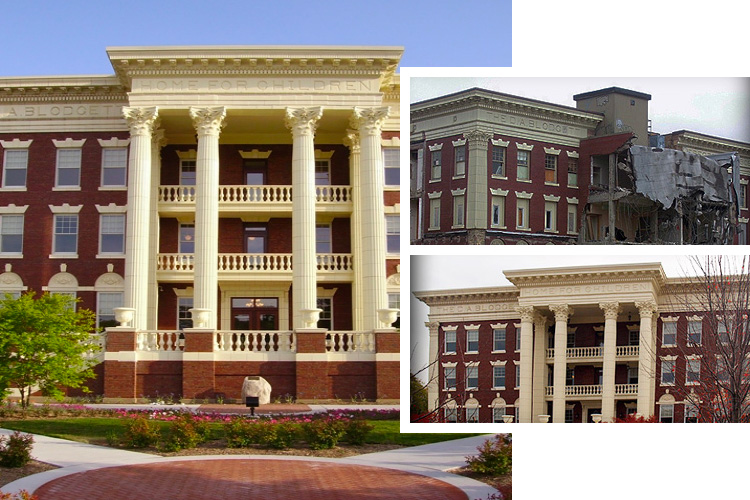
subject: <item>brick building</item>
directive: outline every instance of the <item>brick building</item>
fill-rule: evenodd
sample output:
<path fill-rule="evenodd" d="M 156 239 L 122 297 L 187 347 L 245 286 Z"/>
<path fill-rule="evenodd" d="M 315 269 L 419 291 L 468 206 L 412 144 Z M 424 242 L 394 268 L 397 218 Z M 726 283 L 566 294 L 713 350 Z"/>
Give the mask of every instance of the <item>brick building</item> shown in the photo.
<path fill-rule="evenodd" d="M 572 422 L 611 421 L 635 414 L 645 417 L 654 415 L 662 422 L 693 422 L 710 420 L 717 414 L 707 388 L 723 363 L 734 363 L 732 354 L 719 349 L 736 336 L 742 352 L 748 351 L 746 327 L 732 328 L 729 309 L 700 310 L 704 303 L 687 278 L 667 278 L 660 264 L 656 263 L 504 271 L 504 275 L 514 286 L 413 292 L 416 297 L 429 306 L 429 407 L 442 422 Z M 739 314 L 739 322 L 746 323 L 747 315 Z M 743 380 L 747 384 L 746 368 Z"/>
<path fill-rule="evenodd" d="M 239 396 L 244 376 L 259 375 L 269 380 L 277 397 L 286 394 L 302 399 L 351 398 L 398 399 L 398 358 L 397 312 L 399 300 L 399 76 L 394 73 L 403 50 L 398 47 L 312 47 L 194 46 L 188 47 L 119 47 L 107 49 L 114 75 L 0 78 L 0 154 L 3 158 L 0 197 L 0 290 L 17 294 L 29 289 L 80 296 L 80 306 L 96 311 L 98 328 L 107 328 L 106 345 L 93 390 L 113 400 L 172 393 L 190 399 Z"/>
<path fill-rule="evenodd" d="M 750 144 L 686 131 L 660 136 L 649 131 L 648 108 L 651 95 L 616 87 L 575 95 L 576 108 L 475 88 L 411 104 L 410 237 L 413 244 L 559 244 L 582 243 L 679 243 L 708 244 L 745 243 L 748 219 L 746 190 L 750 172 Z M 665 197 L 658 195 L 665 190 L 664 186 L 686 185 Z"/>

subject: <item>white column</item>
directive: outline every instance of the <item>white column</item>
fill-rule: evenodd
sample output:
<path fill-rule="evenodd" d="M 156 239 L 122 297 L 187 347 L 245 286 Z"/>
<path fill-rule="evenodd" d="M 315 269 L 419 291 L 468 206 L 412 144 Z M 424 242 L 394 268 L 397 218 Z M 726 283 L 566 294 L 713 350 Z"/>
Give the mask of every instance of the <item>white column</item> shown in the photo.
<path fill-rule="evenodd" d="M 125 258 L 124 297 L 124 306 L 135 309 L 131 326 L 137 330 L 146 328 L 148 313 L 149 278 L 149 228 L 151 220 L 151 168 L 152 159 L 151 146 L 153 126 L 158 114 L 158 109 L 154 107 L 139 108 L 135 107 L 123 107 L 123 115 L 130 129 L 131 138 L 128 169 L 128 183 Z"/>
<path fill-rule="evenodd" d="M 384 172 L 381 143 L 381 127 L 389 112 L 389 107 L 369 108 L 355 107 L 351 121 L 353 127 L 359 130 L 361 153 L 361 229 L 362 259 L 360 263 L 362 268 L 364 309 L 363 316 L 365 330 L 381 328 L 391 326 L 380 321 L 379 312 L 388 308 L 388 303 L 386 283 L 385 219 L 383 193 L 384 183 Z"/>
<path fill-rule="evenodd" d="M 533 351 L 533 328 L 534 310 L 533 306 L 519 306 L 517 309 L 520 315 L 521 323 L 521 343 L 520 366 L 519 399 L 518 397 L 518 419 L 519 423 L 530 423 L 532 420 L 532 403 Z"/>
<path fill-rule="evenodd" d="M 646 418 L 653 414 L 653 406 L 651 402 L 652 397 L 650 380 L 654 374 L 650 369 L 650 358 L 655 355 L 654 345 L 652 343 L 652 317 L 657 309 L 656 303 L 652 301 L 635 302 L 635 307 L 639 309 L 640 318 L 638 382 L 637 412 Z"/>
<path fill-rule="evenodd" d="M 554 313 L 555 317 L 554 350 L 554 363 L 553 372 L 554 376 L 553 389 L 553 410 L 552 419 L 553 423 L 564 423 L 565 419 L 565 405 L 566 399 L 565 394 L 567 363 L 566 359 L 567 339 L 567 323 L 570 310 L 567 304 L 550 305 L 550 310 Z"/>
<path fill-rule="evenodd" d="M 602 383 L 602 422 L 613 422 L 615 415 L 615 379 L 616 357 L 616 335 L 617 317 L 620 311 L 619 303 L 615 302 L 601 303 L 599 305 L 604 312 L 605 318 L 603 356 Z"/>
<path fill-rule="evenodd" d="M 427 386 L 428 396 L 428 410 L 433 411 L 439 405 L 439 371 L 441 366 L 439 356 L 439 322 L 426 322 L 425 325 L 429 330 L 429 353 L 428 382 Z"/>
<path fill-rule="evenodd" d="M 361 186 L 360 157 L 361 151 L 359 133 L 355 130 L 347 130 L 347 134 L 344 139 L 344 144 L 348 146 L 350 151 L 350 182 L 352 189 L 352 200 L 353 206 L 351 218 L 351 249 L 354 263 L 354 280 L 352 284 L 352 304 L 353 326 L 354 330 L 364 330 L 364 315 L 365 305 L 363 294 L 363 268 L 359 263 L 363 261 L 362 226 Z"/>
<path fill-rule="evenodd" d="M 160 180 L 161 161 L 160 150 L 166 144 L 165 131 L 158 128 L 158 121 L 155 126 L 155 129 L 152 137 L 151 184 L 151 202 L 149 248 L 149 263 L 148 276 L 149 274 L 148 287 L 149 292 L 148 299 L 147 329 L 154 330 L 157 328 L 158 305 L 158 283 L 156 277 L 156 266 L 157 262 L 156 257 L 158 253 L 159 243 L 159 225 L 158 196 Z"/>
<path fill-rule="evenodd" d="M 489 175 L 488 164 L 488 144 L 493 134 L 487 131 L 479 130 L 473 130 L 462 135 L 468 140 L 467 182 L 466 203 L 466 229 L 471 230 L 479 230 L 478 234 L 473 237 L 469 244 L 484 244 L 485 231 L 488 226 L 488 179 Z"/>
<path fill-rule="evenodd" d="M 191 107 L 189 111 L 198 136 L 197 156 L 196 160 L 195 221 L 194 286 L 194 309 L 202 314 L 201 318 L 205 323 L 197 325 L 194 317 L 193 327 L 216 329 L 218 313 L 218 250 L 219 192 L 219 136 L 226 114 L 225 107 L 211 107 L 205 108 Z"/>
<path fill-rule="evenodd" d="M 321 107 L 310 108 L 286 108 L 286 126 L 291 129 L 293 140 L 292 165 L 292 197 L 293 203 L 292 230 L 293 272 L 293 325 L 295 329 L 304 328 L 315 328 L 319 315 L 316 293 L 317 265 L 315 230 L 316 207 L 314 135 L 317 124 L 323 111 Z"/>
<path fill-rule="evenodd" d="M 538 415 L 547 414 L 547 407 L 545 399 L 546 385 L 547 380 L 546 373 L 546 357 L 547 327 L 548 317 L 539 315 L 535 320 L 534 329 L 533 373 L 532 415 L 533 421 L 538 421 Z"/>

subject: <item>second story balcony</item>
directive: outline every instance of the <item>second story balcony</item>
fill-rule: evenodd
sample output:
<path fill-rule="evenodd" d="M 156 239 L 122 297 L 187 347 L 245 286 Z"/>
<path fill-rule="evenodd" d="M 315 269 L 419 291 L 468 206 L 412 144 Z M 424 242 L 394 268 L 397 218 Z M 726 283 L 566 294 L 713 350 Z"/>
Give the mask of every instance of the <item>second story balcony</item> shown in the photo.
<path fill-rule="evenodd" d="M 580 347 L 566 348 L 566 361 L 569 363 L 585 363 L 595 361 L 601 362 L 603 358 L 603 346 L 591 346 L 589 347 Z M 617 346 L 615 353 L 617 361 L 637 361 L 639 354 L 639 346 L 635 345 Z M 547 361 L 551 363 L 554 359 L 555 348 L 549 348 L 546 353 Z"/>
<path fill-rule="evenodd" d="M 221 185 L 219 189 L 219 212 L 227 214 L 260 211 L 275 214 L 291 214 L 293 195 L 291 185 Z M 196 185 L 160 185 L 158 193 L 158 208 L 161 215 L 172 215 L 194 212 Z M 352 212 L 352 186 L 316 185 L 316 210 L 320 212 L 348 214 Z"/>

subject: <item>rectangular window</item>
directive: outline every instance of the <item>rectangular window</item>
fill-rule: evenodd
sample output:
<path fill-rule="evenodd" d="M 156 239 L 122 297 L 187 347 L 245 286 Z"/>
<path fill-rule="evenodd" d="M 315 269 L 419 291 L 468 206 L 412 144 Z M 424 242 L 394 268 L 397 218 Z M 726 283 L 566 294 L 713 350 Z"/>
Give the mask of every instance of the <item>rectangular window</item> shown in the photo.
<path fill-rule="evenodd" d="M 318 323 L 317 321 L 317 328 L 321 328 L 329 330 L 333 329 L 332 301 L 332 298 L 329 297 L 323 298 L 318 297 L 317 300 L 317 308 L 321 310 Z"/>
<path fill-rule="evenodd" d="M 478 352 L 478 345 L 479 337 L 478 330 L 467 330 L 466 335 L 467 333 L 467 343 L 466 352 Z"/>
<path fill-rule="evenodd" d="M 570 158 L 568 162 L 568 187 L 576 187 L 578 186 L 577 182 L 578 176 L 577 177 L 578 165 L 578 159 L 574 158 Z"/>
<path fill-rule="evenodd" d="M 694 359 L 688 358 L 686 361 L 686 384 L 698 384 L 700 380 L 700 359 Z"/>
<path fill-rule="evenodd" d="M 444 373 L 445 389 L 450 389 L 456 387 L 456 367 L 444 367 Z"/>
<path fill-rule="evenodd" d="M 699 410 L 697 406 L 692 403 L 686 402 L 685 407 L 685 416 L 684 423 L 698 423 Z"/>
<path fill-rule="evenodd" d="M 445 352 L 452 353 L 456 353 L 456 331 L 454 330 L 444 331 L 445 337 Z"/>
<path fill-rule="evenodd" d="M 461 177 L 465 175 L 465 146 L 458 146 L 454 148 L 455 159 L 455 163 L 454 176 Z"/>
<path fill-rule="evenodd" d="M 529 199 L 517 199 L 517 229 L 529 229 Z"/>
<path fill-rule="evenodd" d="M 492 175 L 499 177 L 505 177 L 505 158 L 506 148 L 498 146 L 493 146 L 492 151 Z"/>
<path fill-rule="evenodd" d="M 383 151 L 384 173 L 384 181 L 386 186 L 400 186 L 400 163 L 399 148 L 384 148 Z"/>
<path fill-rule="evenodd" d="M 515 370 L 515 387 L 516 389 L 520 387 L 520 365 L 516 365 Z"/>
<path fill-rule="evenodd" d="M 557 184 L 557 155 L 545 155 L 545 183 L 553 184 Z"/>
<path fill-rule="evenodd" d="M 553 202 L 545 202 L 545 231 L 556 231 L 556 221 L 557 203 Z"/>
<path fill-rule="evenodd" d="M 506 415 L 506 407 L 495 407 L 491 410 L 493 410 L 493 423 L 503 423 L 504 421 L 504 415 Z"/>
<path fill-rule="evenodd" d="M 638 376 L 639 368 L 637 367 L 632 366 L 628 367 L 628 384 L 637 384 L 638 382 Z"/>
<path fill-rule="evenodd" d="M 331 184 L 330 173 L 330 160 L 315 160 L 315 185 L 320 186 L 326 186 Z"/>
<path fill-rule="evenodd" d="M 26 187 L 28 159 L 28 149 L 6 149 L 4 154 L 3 177 L 3 187 Z"/>
<path fill-rule="evenodd" d="M 458 419 L 457 414 L 457 408 L 455 407 L 447 407 L 444 409 L 445 413 L 445 421 L 448 423 L 457 423 Z"/>
<path fill-rule="evenodd" d="M 80 187 L 81 154 L 81 149 L 75 148 L 57 149 L 57 160 L 56 183 L 56 187 Z"/>
<path fill-rule="evenodd" d="M 505 366 L 501 365 L 493 366 L 493 388 L 505 388 Z"/>
<path fill-rule="evenodd" d="M 193 297 L 178 297 L 177 302 L 178 311 L 177 312 L 177 326 L 179 330 L 192 327 L 192 316 L 189 310 L 193 308 Z"/>
<path fill-rule="evenodd" d="M 741 198 L 741 208 L 745 209 L 746 207 L 747 209 L 747 194 L 748 184 L 741 184 L 741 190 L 740 188 Z"/>
<path fill-rule="evenodd" d="M 477 407 L 467 407 L 466 410 L 466 422 L 472 423 L 476 423 L 480 420 L 478 419 L 479 413 L 479 408 Z"/>
<path fill-rule="evenodd" d="M 566 347 L 569 348 L 575 348 L 576 346 L 576 336 L 575 332 L 568 332 L 566 336 Z"/>
<path fill-rule="evenodd" d="M 440 230 L 440 198 L 430 199 L 429 203 L 430 209 L 429 230 Z"/>
<path fill-rule="evenodd" d="M 521 347 L 521 330 L 520 328 L 516 328 L 515 333 L 515 351 L 520 351 Z"/>
<path fill-rule="evenodd" d="M 316 224 L 316 253 L 321 254 L 327 254 L 332 253 L 331 228 L 330 224 Z"/>
<path fill-rule="evenodd" d="M 388 307 L 392 309 L 396 309 L 400 310 L 400 293 L 396 292 L 397 293 L 388 293 Z M 400 311 L 395 322 L 391 326 L 394 328 L 400 328 Z"/>
<path fill-rule="evenodd" d="M 125 250 L 125 215 L 101 215 L 100 220 L 100 253 L 115 254 L 124 254 Z"/>
<path fill-rule="evenodd" d="M 0 215 L 0 253 L 7 254 L 21 254 L 23 250 L 23 239 L 24 215 Z"/>
<path fill-rule="evenodd" d="M 400 254 L 400 215 L 386 215 L 386 241 L 387 245 L 386 249 L 387 253 L 394 254 Z"/>
<path fill-rule="evenodd" d="M 75 254 L 77 250 L 78 222 L 78 215 L 54 215 L 53 253 L 58 254 Z"/>
<path fill-rule="evenodd" d="M 676 345 L 676 332 L 677 328 L 676 322 L 664 322 L 662 326 L 662 346 L 672 346 Z"/>
<path fill-rule="evenodd" d="M 504 227 L 505 217 L 505 197 L 493 195 L 492 197 L 491 218 L 491 227 L 495 227 L 499 228 Z"/>
<path fill-rule="evenodd" d="M 568 207 L 567 229 L 569 234 L 574 234 L 578 232 L 577 227 L 577 205 L 569 204 Z"/>
<path fill-rule="evenodd" d="M 526 151 L 517 151 L 517 180 L 529 180 L 529 153 Z"/>
<path fill-rule="evenodd" d="M 675 381 L 675 370 L 676 360 L 662 360 L 661 367 L 661 385 L 673 385 Z"/>
<path fill-rule="evenodd" d="M 453 227 L 463 227 L 464 225 L 465 199 L 463 195 L 458 195 L 453 198 L 454 211 L 453 218 Z"/>
<path fill-rule="evenodd" d="M 431 175 L 430 180 L 441 180 L 441 165 L 442 159 L 440 150 L 436 151 L 431 151 Z"/>
<path fill-rule="evenodd" d="M 195 249 L 195 227 L 194 223 L 186 224 L 181 223 L 179 230 L 179 253 L 189 254 L 193 254 Z"/>
<path fill-rule="evenodd" d="M 479 381 L 478 372 L 478 365 L 471 365 L 466 367 L 466 390 L 473 389 L 478 389 L 478 379 Z"/>
<path fill-rule="evenodd" d="M 726 323 L 721 320 L 717 322 L 717 332 L 719 339 L 720 343 L 725 344 L 725 345 L 729 343 L 729 335 L 727 329 Z"/>
<path fill-rule="evenodd" d="M 691 344 L 697 345 L 701 344 L 702 336 L 702 323 L 701 319 L 696 321 L 688 321 L 688 343 Z"/>
<path fill-rule="evenodd" d="M 567 367 L 566 370 L 566 379 L 565 383 L 568 387 L 569 386 L 575 385 L 575 369 L 572 367 Z"/>
<path fill-rule="evenodd" d="M 180 185 L 187 186 L 196 186 L 196 160 L 180 160 Z"/>
<path fill-rule="evenodd" d="M 98 292 L 97 297 L 97 329 L 119 326 L 115 319 L 114 310 L 117 307 L 122 307 L 123 303 L 123 292 Z"/>
<path fill-rule="evenodd" d="M 630 331 L 629 332 L 629 344 L 627 345 L 634 346 L 639 346 L 640 332 L 639 330 L 632 330 Z"/>
<path fill-rule="evenodd" d="M 122 187 L 126 186 L 127 158 L 127 148 L 106 148 L 102 150 L 102 171 L 101 186 L 107 186 Z"/>
<path fill-rule="evenodd" d="M 493 329 L 493 351 L 505 351 L 506 347 L 506 330 L 503 328 L 499 329 Z"/>
<path fill-rule="evenodd" d="M 670 404 L 664 404 L 660 406 L 659 417 L 659 421 L 663 423 L 672 423 L 674 416 L 674 405 Z"/>

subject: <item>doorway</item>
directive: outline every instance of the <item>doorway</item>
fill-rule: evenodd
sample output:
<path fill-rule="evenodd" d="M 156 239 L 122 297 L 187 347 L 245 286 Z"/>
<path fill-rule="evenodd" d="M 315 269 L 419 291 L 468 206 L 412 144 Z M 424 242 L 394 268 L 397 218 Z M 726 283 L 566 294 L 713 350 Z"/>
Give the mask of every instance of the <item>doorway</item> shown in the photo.
<path fill-rule="evenodd" d="M 264 331 L 278 329 L 278 299 L 266 297 L 261 298 L 243 297 L 232 298 L 232 330 L 251 330 L 255 331 L 259 330 Z"/>

